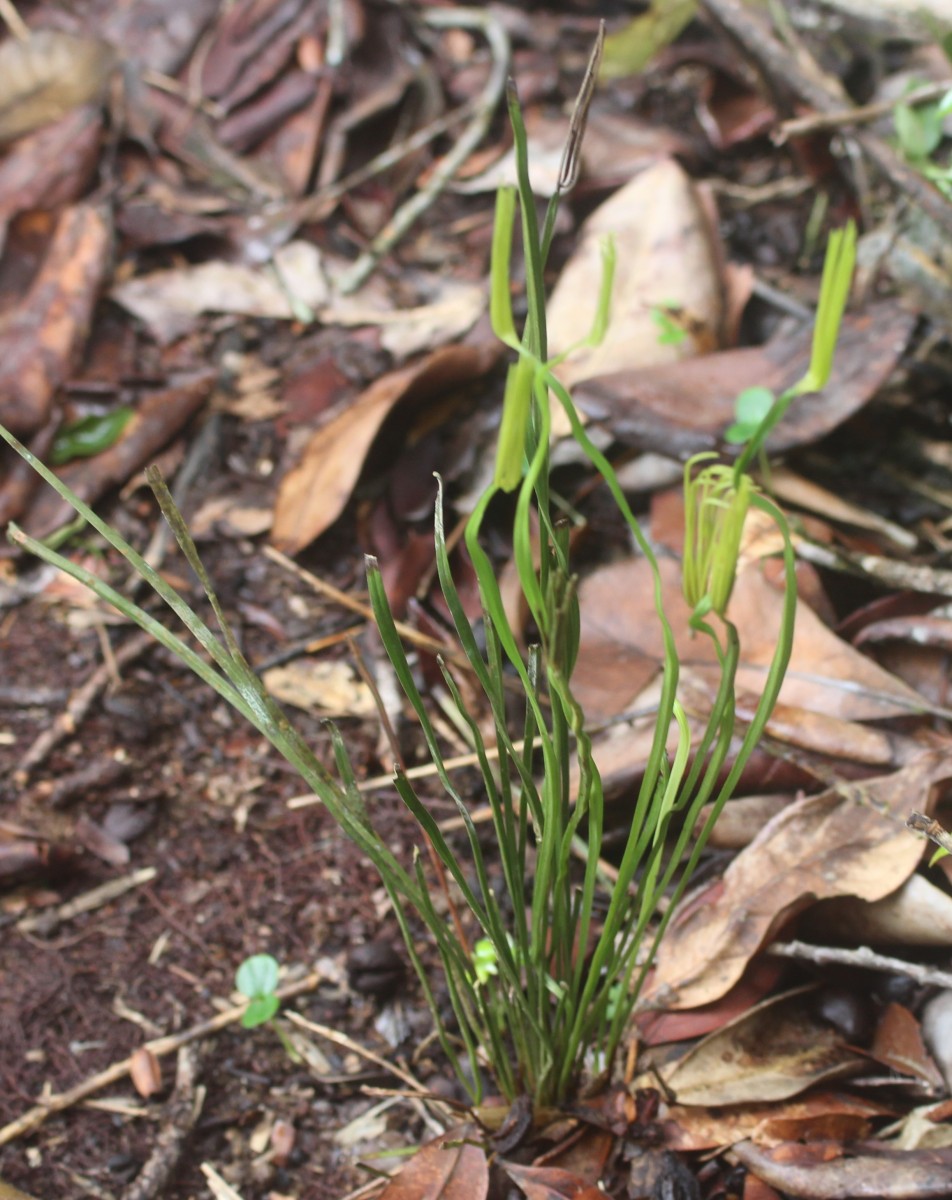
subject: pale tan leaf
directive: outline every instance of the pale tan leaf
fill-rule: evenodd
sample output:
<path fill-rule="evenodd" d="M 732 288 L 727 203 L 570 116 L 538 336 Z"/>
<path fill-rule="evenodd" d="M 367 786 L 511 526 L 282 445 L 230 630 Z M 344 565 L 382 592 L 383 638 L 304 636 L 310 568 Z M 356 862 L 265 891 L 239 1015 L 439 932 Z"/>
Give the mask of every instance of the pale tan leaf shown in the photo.
<path fill-rule="evenodd" d="M 547 312 L 550 353 L 561 353 L 586 334 L 594 317 L 602 273 L 602 240 L 610 233 L 615 239 L 617 262 L 610 321 L 606 337 L 599 347 L 575 351 L 557 372 L 566 385 L 597 376 L 677 361 L 717 347 L 724 315 L 717 238 L 696 188 L 674 160 L 665 160 L 643 171 L 596 210 L 585 224 L 575 250 L 555 286 Z M 657 306 L 674 306 L 687 320 L 689 330 L 680 344 L 660 344 L 661 330 L 651 311 Z"/>

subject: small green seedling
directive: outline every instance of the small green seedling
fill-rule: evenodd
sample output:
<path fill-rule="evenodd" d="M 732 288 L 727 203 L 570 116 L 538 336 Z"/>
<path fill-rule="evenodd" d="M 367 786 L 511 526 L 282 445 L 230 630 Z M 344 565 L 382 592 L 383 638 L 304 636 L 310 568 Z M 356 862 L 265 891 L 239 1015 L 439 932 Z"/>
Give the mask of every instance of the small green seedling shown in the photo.
<path fill-rule="evenodd" d="M 678 310 L 678 306 L 673 304 L 653 305 L 650 310 L 651 319 L 658 326 L 659 332 L 657 339 L 658 345 L 681 345 L 687 337 L 687 330 L 676 320 L 674 315 Z"/>
<path fill-rule="evenodd" d="M 895 106 L 893 117 L 900 150 L 909 163 L 929 179 L 948 196 L 952 194 L 952 165 L 934 161 L 934 157 L 943 140 L 945 119 L 952 113 L 952 88 L 936 102 L 913 105 L 901 102 Z"/>
<path fill-rule="evenodd" d="M 743 444 L 751 440 L 770 411 L 776 400 L 774 393 L 766 387 L 758 386 L 746 389 L 737 396 L 735 403 L 735 422 L 724 432 L 724 440 L 730 444 Z"/>
<path fill-rule="evenodd" d="M 245 959 L 238 969 L 236 976 L 236 987 L 241 994 L 247 997 L 249 1002 L 241 1020 L 242 1027 L 251 1029 L 271 1021 L 280 1007 L 280 1000 L 275 993 L 279 975 L 279 965 L 276 959 L 268 954 L 258 954 Z"/>

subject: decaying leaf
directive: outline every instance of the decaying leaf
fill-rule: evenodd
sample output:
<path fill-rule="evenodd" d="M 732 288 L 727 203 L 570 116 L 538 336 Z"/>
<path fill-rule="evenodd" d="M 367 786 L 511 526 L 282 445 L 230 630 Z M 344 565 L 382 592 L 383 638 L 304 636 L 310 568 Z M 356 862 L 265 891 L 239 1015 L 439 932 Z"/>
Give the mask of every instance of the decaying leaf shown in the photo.
<path fill-rule="evenodd" d="M 841 1034 L 811 1012 L 809 1000 L 810 987 L 765 1000 L 692 1047 L 685 1056 L 662 1073 L 680 1105 L 732 1105 L 781 1100 L 794 1096 L 814 1085 L 857 1073 L 864 1061 L 847 1047 Z"/>
<path fill-rule="evenodd" d="M 37 30 L 25 42 L 10 38 L 0 46 L 0 141 L 8 141 L 54 121 L 73 109 L 97 100 L 103 95 L 117 60 L 114 48 L 92 38 L 78 37 L 56 30 Z"/>
<path fill-rule="evenodd" d="M 850 895 L 873 901 L 894 892 L 912 873 L 922 855 L 922 844 L 909 836 L 903 824 L 907 812 L 930 802 L 931 785 L 952 773 L 952 763 L 945 752 L 929 750 L 896 772 L 858 784 L 845 783 L 793 803 L 767 824 L 756 839 L 732 861 L 721 881 L 705 892 L 703 902 L 686 903 L 676 915 L 661 946 L 646 1002 L 655 1006 L 689 1008 L 709 1002 L 724 994 L 740 977 L 747 963 L 780 925 L 823 897 Z"/>
<path fill-rule="evenodd" d="M 19 436 L 32 433 L 47 422 L 55 392 L 67 378 L 85 341 L 93 309 L 111 262 L 112 226 L 105 209 L 87 202 L 67 209 L 60 218 L 43 263 L 22 303 L 0 324 L 0 422 Z"/>
<path fill-rule="evenodd" d="M 315 432 L 306 446 L 300 463 L 283 479 L 276 501 L 272 540 L 283 552 L 293 555 L 325 531 L 340 514 L 360 474 L 365 455 L 389 412 L 400 401 L 423 401 L 485 373 L 499 355 L 496 345 L 483 347 L 451 346 L 438 350 L 421 361 L 382 377 L 330 422 Z"/>
<path fill-rule="evenodd" d="M 455 1128 L 425 1144 L 388 1184 L 380 1194 L 380 1200 L 484 1200 L 488 1192 L 490 1174 L 485 1150 L 465 1139 L 474 1137 L 475 1127 L 462 1125 Z"/>

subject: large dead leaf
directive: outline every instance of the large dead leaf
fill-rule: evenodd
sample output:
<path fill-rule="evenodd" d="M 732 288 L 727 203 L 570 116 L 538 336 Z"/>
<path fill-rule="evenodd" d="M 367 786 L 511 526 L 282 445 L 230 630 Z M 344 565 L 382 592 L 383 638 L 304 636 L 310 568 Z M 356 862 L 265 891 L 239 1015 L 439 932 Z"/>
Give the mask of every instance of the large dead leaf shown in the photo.
<path fill-rule="evenodd" d="M 654 609 L 651 573 L 644 559 L 630 559 L 607 566 L 586 578 L 580 586 L 581 645 L 572 687 L 589 720 L 613 717 L 627 708 L 657 671 L 663 655 L 660 628 Z M 803 601 L 798 606 L 791 662 L 780 696 L 783 718 L 790 723 L 792 708 L 851 722 L 899 715 L 923 704 L 920 696 L 832 633 Z M 756 696 L 761 693 L 766 670 L 774 654 L 781 623 L 782 593 L 765 578 L 760 566 L 752 563 L 739 574 L 728 613 L 741 632 L 741 663 L 737 679 L 738 690 Z M 668 558 L 660 561 L 664 607 L 673 630 L 682 666 L 711 687 L 716 677 L 716 657 L 708 639 L 693 635 L 688 624 L 689 611 L 681 593 L 680 566 Z M 841 753 L 848 753 L 848 745 L 841 744 Z"/>
<path fill-rule="evenodd" d="M 724 315 L 719 265 L 721 258 L 717 235 L 697 191 L 685 172 L 672 160 L 665 160 L 642 172 L 595 211 L 582 228 L 578 244 L 557 283 L 546 311 L 551 353 L 562 353 L 588 331 L 593 318 L 602 274 L 602 242 L 607 234 L 615 238 L 617 262 L 608 332 L 600 346 L 575 351 L 557 372 L 567 387 L 585 379 L 662 363 L 670 364 L 718 345 Z M 651 310 L 659 307 L 675 307 L 689 320 L 690 331 L 680 343 L 661 344 L 661 330 Z"/>
<path fill-rule="evenodd" d="M 355 402 L 312 435 L 297 466 L 283 479 L 276 502 L 272 541 L 287 554 L 294 554 L 325 531 L 338 518 L 361 472 L 366 453 L 391 409 L 401 400 L 424 401 L 447 389 L 484 374 L 499 355 L 496 345 L 478 347 L 457 345 L 440 349 L 423 360 L 382 377 L 369 387 Z"/>
<path fill-rule="evenodd" d="M 761 386 L 780 393 L 801 378 L 809 365 L 812 329 L 806 326 L 793 334 L 781 333 L 763 346 L 728 350 L 672 362 L 650 357 L 632 361 L 630 367 L 585 373 L 585 381 L 572 392 L 576 404 L 592 419 L 604 422 L 619 441 L 680 459 L 718 446 L 725 429 L 733 422 L 736 396 L 748 387 Z M 848 314 L 843 321 L 830 380 L 823 392 L 799 397 L 767 441 L 768 450 L 774 453 L 815 441 L 835 428 L 864 405 L 889 376 L 911 333 L 916 317 L 901 311 L 894 302 L 883 302 L 858 315 Z M 576 333 L 586 325 L 582 313 L 576 314 Z"/>
<path fill-rule="evenodd" d="M 846 1046 L 841 1033 L 810 1011 L 809 996 L 802 989 L 764 1001 L 702 1040 L 663 1074 L 679 1104 L 700 1106 L 729 1105 L 785 1100 L 806 1090 L 809 1086 L 856 1073 L 863 1060 Z"/>
<path fill-rule="evenodd" d="M 380 1200 L 483 1200 L 488 1193 L 489 1181 L 488 1162 L 483 1148 L 462 1139 L 473 1137 L 475 1132 L 473 1126 L 459 1126 L 425 1144 L 388 1184 L 380 1194 Z"/>
<path fill-rule="evenodd" d="M 749 961 L 781 924 L 821 898 L 849 895 L 873 902 L 891 893 L 910 876 L 922 856 L 922 844 L 905 830 L 904 820 L 910 810 L 931 806 L 930 785 L 952 774 L 952 764 L 946 752 L 924 751 L 918 758 L 893 774 L 856 784 L 843 784 L 794 803 L 766 825 L 757 838 L 732 861 L 721 881 L 704 894 L 703 903 L 688 903 L 676 914 L 660 949 L 647 1003 L 659 1007 L 690 1008 L 710 1002 L 725 994 L 739 979 Z"/>

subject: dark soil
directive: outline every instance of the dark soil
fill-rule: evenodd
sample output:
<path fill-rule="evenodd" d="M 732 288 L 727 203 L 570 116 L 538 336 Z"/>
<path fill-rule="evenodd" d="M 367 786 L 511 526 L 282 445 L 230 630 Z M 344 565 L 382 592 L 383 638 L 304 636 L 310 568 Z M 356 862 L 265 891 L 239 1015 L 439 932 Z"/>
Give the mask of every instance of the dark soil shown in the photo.
<path fill-rule="evenodd" d="M 151 649 L 109 686 L 75 734 L 58 746 L 21 789 L 7 788 L 0 816 L 9 825 L 59 831 L 46 866 L 4 899 L 0 945 L 0 1124 L 13 1120 L 46 1092 L 61 1093 L 125 1057 L 151 1037 L 187 1029 L 210 1018 L 229 1000 L 236 968 L 248 954 L 269 952 L 299 976 L 317 965 L 327 978 L 292 1007 L 383 1055 L 396 1052 L 373 1028 L 384 1007 L 393 1026 L 418 1045 L 431 1024 L 412 991 L 400 986 L 386 1002 L 359 993 L 348 986 L 347 952 L 376 939 L 399 948 L 399 938 L 365 862 L 319 805 L 289 810 L 286 800 L 306 790 L 264 741 L 162 649 Z M 208 1094 L 184 1163 L 164 1195 L 174 1198 L 208 1193 L 199 1164 L 210 1162 L 247 1198 L 287 1193 L 304 1198 L 339 1196 L 370 1177 L 353 1166 L 354 1150 L 335 1141 L 336 1132 L 377 1101 L 361 1095 L 365 1084 L 394 1085 L 394 1080 L 340 1047 L 323 1041 L 327 1079 L 290 1062 L 271 1030 L 229 1027 L 204 1043 L 201 1082 Z M 3 1179 L 41 1197 L 119 1196 L 151 1151 L 175 1072 L 174 1056 L 163 1064 L 164 1090 L 146 1102 L 124 1081 L 67 1111 L 0 1152 Z M 18 690 L 4 701 L 1 769 L 6 773 L 102 661 L 102 635 L 116 648 L 135 634 L 131 627 L 69 629 L 65 611 L 37 599 L 7 614 L 0 635 L 1 691 Z M 294 619 L 286 603 L 299 586 L 251 555 L 248 544 L 223 540 L 209 558 L 227 610 L 253 604 L 287 626 L 288 637 L 318 636 L 348 621 L 315 603 L 312 619 Z M 44 933 L 23 933 L 15 923 L 43 902 L 61 903 L 144 866 L 155 867 L 155 879 Z M 107 825 L 118 812 L 137 814 L 145 830 L 131 841 L 129 863 L 113 867 L 81 847 L 74 832 L 78 818 Z M 117 761 L 125 770 L 112 782 L 90 783 L 56 810 L 49 805 L 49 786 L 99 763 L 103 779 Z M 385 793 L 375 798 L 374 818 L 395 849 L 409 841 L 408 819 L 394 795 Z M 278 1119 L 294 1126 L 294 1145 L 283 1166 L 269 1161 L 268 1129 Z M 414 1110 L 396 1103 L 381 1120 L 399 1131 L 401 1142 L 421 1132 Z M 365 768 L 376 768 L 369 732 L 351 719 L 346 732 Z M 252 662 L 275 652 L 274 638 L 244 626 Z M 329 554 L 347 573 L 351 558 L 339 544 Z M 357 1150 L 388 1141 L 376 1126 Z M 315 744 L 326 745 L 328 735 L 312 720 L 309 732 Z M 424 1080 L 436 1068 L 424 1057 L 413 1069 Z"/>

